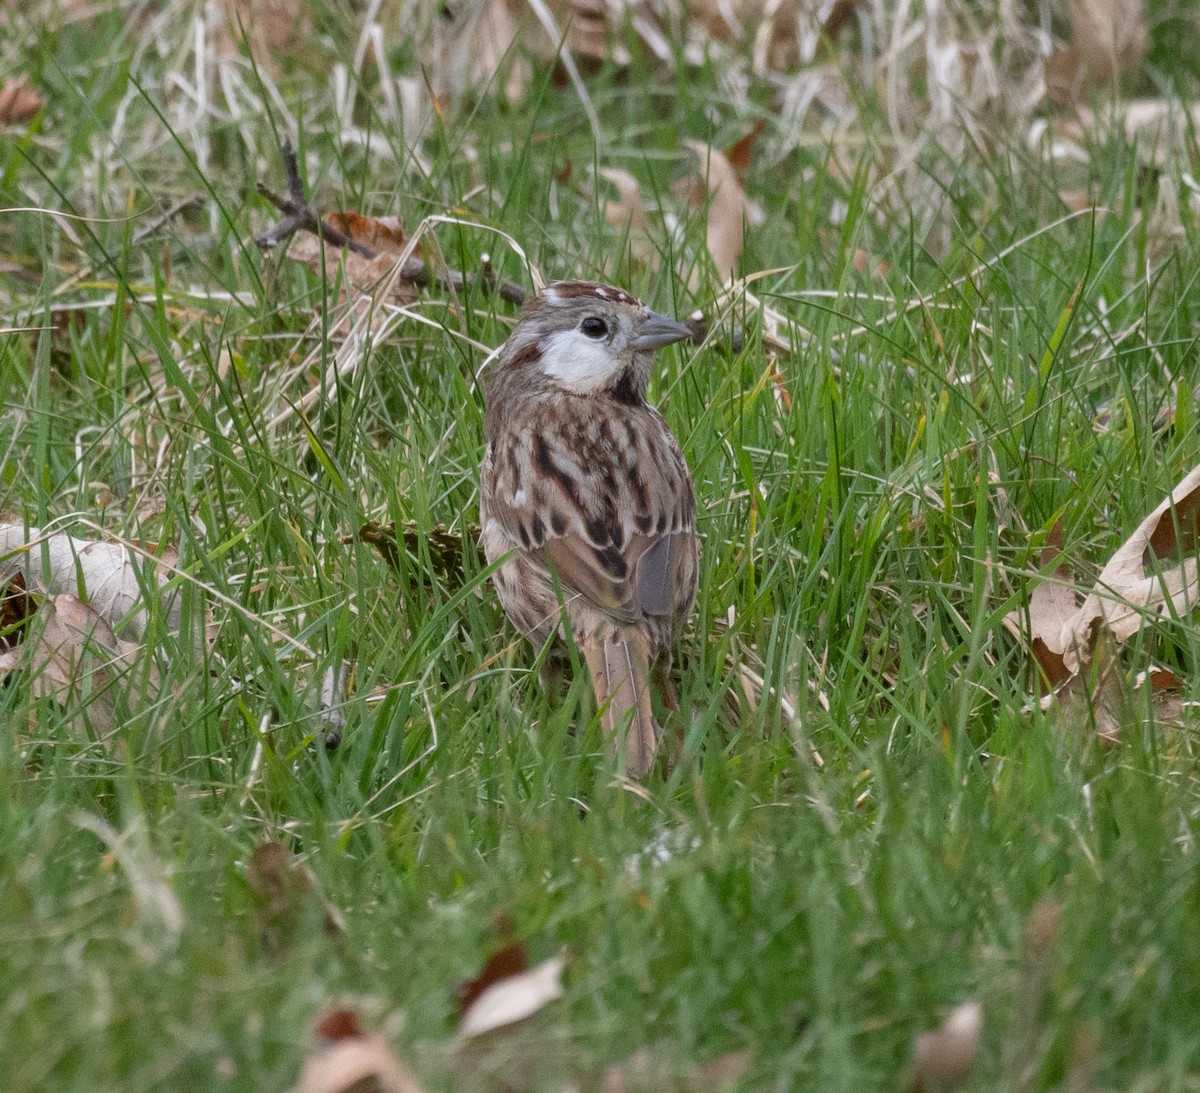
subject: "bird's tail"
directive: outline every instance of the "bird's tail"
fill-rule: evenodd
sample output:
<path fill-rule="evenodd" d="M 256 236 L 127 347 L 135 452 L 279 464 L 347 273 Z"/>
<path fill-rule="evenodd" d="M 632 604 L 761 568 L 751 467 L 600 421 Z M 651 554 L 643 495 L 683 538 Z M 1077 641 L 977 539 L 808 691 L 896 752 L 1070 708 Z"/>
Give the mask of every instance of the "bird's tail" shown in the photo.
<path fill-rule="evenodd" d="M 645 638 L 634 629 L 623 629 L 613 633 L 599 633 L 582 645 L 601 714 L 602 725 L 610 740 L 610 747 L 623 753 L 625 774 L 639 779 L 645 776 L 653 764 L 660 734 L 653 718 L 648 680 L 649 672 L 649 652 Z"/>

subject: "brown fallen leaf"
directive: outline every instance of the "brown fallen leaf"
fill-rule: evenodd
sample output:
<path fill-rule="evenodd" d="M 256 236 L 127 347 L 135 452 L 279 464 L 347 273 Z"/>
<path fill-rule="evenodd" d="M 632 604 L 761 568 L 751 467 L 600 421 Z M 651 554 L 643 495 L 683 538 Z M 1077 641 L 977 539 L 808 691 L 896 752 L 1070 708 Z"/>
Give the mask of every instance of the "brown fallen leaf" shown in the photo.
<path fill-rule="evenodd" d="M 618 196 L 616 201 L 605 198 L 600 199 L 600 207 L 606 222 L 627 238 L 631 257 L 651 268 L 657 268 L 659 260 L 659 250 L 654 245 L 652 228 L 638 181 L 630 172 L 616 168 L 602 168 L 598 173 L 616 189 Z"/>
<path fill-rule="evenodd" d="M 952 1009 L 936 1030 L 919 1034 L 914 1041 L 911 1093 L 937 1093 L 958 1089 L 966 1082 L 977 1055 L 982 1025 L 983 1012 L 981 1002 L 972 999 Z"/>
<path fill-rule="evenodd" d="M 766 120 L 759 118 L 748 132 L 732 145 L 728 149 L 725 154 L 740 183 L 744 183 L 745 177 L 749 169 L 754 146 L 766 127 Z"/>
<path fill-rule="evenodd" d="M 398 219 L 394 217 L 370 218 L 354 212 L 327 214 L 323 219 L 324 224 L 375 252 L 372 258 L 345 247 L 340 254 L 330 246 L 322 257 L 323 242 L 310 232 L 300 232 L 293 236 L 286 251 L 287 257 L 332 280 L 340 261 L 343 273 L 343 299 L 347 285 L 361 292 L 371 292 L 395 271 L 397 262 L 407 247 L 407 240 Z M 385 299 L 396 304 L 407 304 L 417 297 L 411 278 L 400 276 L 387 281 Z M 414 269 L 421 265 L 414 262 Z"/>
<path fill-rule="evenodd" d="M 1075 585 L 1062 560 L 1062 519 L 1053 526 L 1041 555 L 1039 567 L 1044 575 L 1032 589 L 1027 609 L 1010 612 L 1002 621 L 1006 629 L 1030 650 L 1039 668 L 1039 683 L 1043 693 L 1060 686 L 1071 676 L 1064 662 L 1062 639 L 1065 624 L 1077 613 L 1079 606 Z"/>
<path fill-rule="evenodd" d="M 720 1091 L 733 1085 L 748 1071 L 752 1055 L 747 1051 L 732 1052 L 707 1062 L 690 1067 L 680 1072 L 667 1058 L 659 1056 L 648 1047 L 643 1046 L 627 1059 L 605 1069 L 600 1082 L 601 1093 L 687 1093 L 691 1091 Z"/>
<path fill-rule="evenodd" d="M 1147 41 L 1145 0 L 1066 0 L 1066 9 L 1071 28 L 1071 45 L 1087 78 L 1087 86 L 1094 90 L 1103 89 L 1122 77 L 1131 76 L 1139 72 L 1144 60 Z"/>
<path fill-rule="evenodd" d="M 1064 624 L 1061 639 L 1065 668 L 1073 674 L 1090 661 L 1099 623 L 1120 643 L 1139 631 L 1149 618 L 1166 614 L 1187 615 L 1195 608 L 1200 590 L 1197 550 L 1200 540 L 1200 465 L 1192 469 L 1161 504 L 1157 506 L 1105 565 L 1092 590 L 1072 618 Z"/>
<path fill-rule="evenodd" d="M 216 39 L 217 53 L 226 56 L 237 53 L 245 42 L 256 62 L 272 72 L 278 71 L 280 55 L 312 41 L 312 8 L 302 0 L 223 0 L 223 19 L 218 23 Z"/>
<path fill-rule="evenodd" d="M 32 697 L 51 700 L 72 711 L 104 741 L 116 729 L 115 712 L 116 693 L 113 686 L 119 676 L 140 666 L 150 691 L 157 691 L 159 676 L 154 664 L 142 656 L 142 646 L 118 639 L 104 618 L 89 605 L 67 593 L 45 596 L 36 616 L 37 628 L 28 639 L 0 654 L 0 675 L 22 669 L 29 671 Z"/>
<path fill-rule="evenodd" d="M 135 639 L 143 636 L 149 618 L 145 607 L 144 588 L 157 582 L 164 586 L 172 575 L 167 567 L 173 565 L 177 557 L 172 550 L 160 550 L 152 561 L 123 543 L 78 538 L 62 533 L 47 534 L 37 527 L 26 527 L 18 517 L 0 517 L 0 581 L 8 581 L 19 571 L 30 591 L 77 595 L 111 627 Z M 162 602 L 170 628 L 179 627 L 181 606 L 173 590 L 163 589 Z"/>
<path fill-rule="evenodd" d="M 40 93 L 29 86 L 25 75 L 14 79 L 7 80 L 0 92 L 0 125 L 22 125 L 31 120 L 45 107 L 46 101 Z"/>
<path fill-rule="evenodd" d="M 525 972 L 528 968 L 527 948 L 524 942 L 515 942 L 505 946 L 489 957 L 481 971 L 473 978 L 456 987 L 455 994 L 459 1004 L 460 1021 L 483 992 L 497 982 Z"/>
<path fill-rule="evenodd" d="M 264 946 L 271 958 L 281 957 L 304 935 L 320 927 L 328 937 L 339 938 L 345 933 L 345 922 L 337 908 L 324 897 L 310 868 L 295 857 L 289 848 L 277 841 L 267 841 L 256 847 L 247 864 L 246 879 L 257 900 L 258 923 Z"/>
<path fill-rule="evenodd" d="M 533 967 L 495 981 L 480 992 L 463 1012 L 458 1031 L 459 1037 L 464 1040 L 471 1040 L 524 1021 L 563 995 L 562 975 L 566 964 L 565 954 L 558 954 Z"/>
<path fill-rule="evenodd" d="M 682 193 L 692 211 L 703 208 L 707 201 L 706 246 L 718 279 L 723 285 L 734 276 L 744 245 L 744 230 L 749 210 L 746 196 L 734 167 L 723 153 L 699 141 L 686 139 L 681 143 L 697 157 L 698 169 L 680 180 Z M 701 283 L 701 274 L 697 266 L 689 282 L 690 291 L 697 292 Z"/>
<path fill-rule="evenodd" d="M 335 1008 L 320 1017 L 314 1030 L 318 1045 L 305 1058 L 294 1093 L 423 1093 L 423 1088 L 406 1064 L 397 1057 L 383 1037 L 366 1033 L 355 1011 Z"/>
<path fill-rule="evenodd" d="M 28 593 L 23 572 L 18 571 L 11 578 L 0 593 L 0 651 L 12 649 L 23 640 L 25 628 L 37 609 L 37 600 Z"/>

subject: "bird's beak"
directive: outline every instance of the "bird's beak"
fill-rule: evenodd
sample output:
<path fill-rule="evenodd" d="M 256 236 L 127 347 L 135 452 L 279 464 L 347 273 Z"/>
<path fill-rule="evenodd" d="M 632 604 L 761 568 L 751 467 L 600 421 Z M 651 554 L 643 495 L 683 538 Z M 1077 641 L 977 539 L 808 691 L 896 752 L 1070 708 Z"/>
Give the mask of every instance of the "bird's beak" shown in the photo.
<path fill-rule="evenodd" d="M 636 326 L 631 345 L 636 351 L 656 351 L 670 344 L 691 338 L 693 333 L 690 327 L 658 313 L 651 312 Z"/>

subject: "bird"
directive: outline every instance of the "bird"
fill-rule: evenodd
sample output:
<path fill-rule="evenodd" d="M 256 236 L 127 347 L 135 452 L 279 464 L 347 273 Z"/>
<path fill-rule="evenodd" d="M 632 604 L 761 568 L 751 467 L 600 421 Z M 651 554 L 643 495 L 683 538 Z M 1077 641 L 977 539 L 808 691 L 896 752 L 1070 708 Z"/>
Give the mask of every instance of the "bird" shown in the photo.
<path fill-rule="evenodd" d="M 605 733 L 627 777 L 641 779 L 652 769 L 661 733 L 652 712 L 649 679 L 651 667 L 668 668 L 675 635 L 691 613 L 698 586 L 699 556 L 694 487 L 686 459 L 663 417 L 644 397 L 656 352 L 692 336 L 690 327 L 651 310 L 624 289 L 583 279 L 552 282 L 527 302 L 520 319 L 483 374 L 485 450 L 480 473 L 481 543 L 500 603 L 509 619 L 537 649 L 567 629 L 586 662 Z"/>

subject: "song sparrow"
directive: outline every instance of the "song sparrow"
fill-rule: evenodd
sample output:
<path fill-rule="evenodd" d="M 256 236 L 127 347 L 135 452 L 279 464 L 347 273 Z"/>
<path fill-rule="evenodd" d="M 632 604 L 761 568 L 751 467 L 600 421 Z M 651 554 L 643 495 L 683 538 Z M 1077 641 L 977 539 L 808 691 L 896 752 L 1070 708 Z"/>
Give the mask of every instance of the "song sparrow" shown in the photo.
<path fill-rule="evenodd" d="M 623 755 L 626 774 L 642 778 L 653 763 L 660 733 L 653 720 L 648 683 L 649 666 L 669 655 L 674 631 L 691 610 L 697 588 L 698 562 L 693 486 L 685 459 L 662 417 L 643 399 L 653 358 L 658 349 L 691 336 L 689 327 L 654 312 L 620 288 L 582 281 L 553 283 L 531 302 L 484 378 L 486 451 L 481 470 L 482 545 L 489 563 L 505 558 L 493 578 L 502 606 L 513 623 L 538 647 L 566 622 L 588 665 L 605 729 Z"/>

